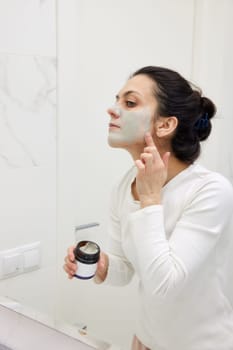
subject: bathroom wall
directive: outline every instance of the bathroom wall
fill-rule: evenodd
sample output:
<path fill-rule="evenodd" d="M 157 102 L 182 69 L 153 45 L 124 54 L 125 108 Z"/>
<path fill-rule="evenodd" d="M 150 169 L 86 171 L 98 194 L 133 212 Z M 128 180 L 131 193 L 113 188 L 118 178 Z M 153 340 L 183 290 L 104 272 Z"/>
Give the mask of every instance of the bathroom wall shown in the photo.
<path fill-rule="evenodd" d="M 0 172 L 0 251 L 13 248 L 37 241 L 41 241 L 41 268 L 36 271 L 6 279 L 0 281 L 0 295 L 7 297 L 16 301 L 20 304 L 49 315 L 53 314 L 54 308 L 55 278 L 56 244 L 56 36 L 55 19 L 56 13 L 55 0 L 10 0 L 6 1 L 0 0 Z M 16 308 L 21 311 L 21 305 Z"/>
<path fill-rule="evenodd" d="M 126 0 L 101 0 L 97 1 L 91 0 L 68 1 L 60 0 L 58 4 L 58 53 L 59 57 L 58 74 L 58 99 L 59 103 L 58 114 L 58 266 L 62 265 L 66 250 L 74 241 L 74 229 L 76 225 L 97 221 L 101 224 L 96 231 L 89 232 L 104 250 L 106 244 L 108 217 L 108 205 L 112 186 L 132 164 L 129 154 L 121 150 L 110 149 L 107 144 L 107 135 L 109 118 L 105 110 L 115 101 L 115 96 L 128 77 L 135 69 L 145 65 L 161 65 L 176 69 L 189 78 L 192 72 L 193 52 L 194 1 L 180 0 Z M 135 290 L 137 286 L 136 278 L 129 286 L 123 288 L 98 286 L 86 281 L 68 280 L 65 274 L 60 269 L 58 282 L 59 290 L 57 308 L 57 317 L 73 324 L 87 325 L 88 332 L 95 335 L 101 339 L 121 345 L 123 349 L 129 349 L 134 330 L 137 311 L 137 300 Z"/>
<path fill-rule="evenodd" d="M 67 249 L 74 241 L 74 229 L 75 225 L 96 221 L 102 225 L 92 234 L 104 250 L 106 242 L 108 218 L 108 205 L 112 186 L 132 164 L 128 155 L 121 150 L 110 149 L 106 143 L 108 119 L 106 110 L 113 102 L 116 94 L 131 72 L 144 65 L 160 65 L 175 69 L 201 87 L 206 95 L 214 99 L 219 110 L 214 122 L 212 136 L 203 147 L 200 162 L 212 169 L 221 172 L 233 182 L 233 174 L 231 96 L 231 86 L 233 82 L 232 58 L 233 52 L 232 42 L 233 26 L 230 18 L 233 8 L 232 0 L 188 0 L 118 1 L 100 0 L 70 1 L 58 0 L 59 87 L 58 139 L 58 267 L 62 262 Z M 128 349 L 134 329 L 135 321 L 137 316 L 136 279 L 128 286 L 123 288 L 97 286 L 89 282 L 68 280 L 61 270 L 58 283 L 60 292 L 58 298 L 57 317 L 74 324 L 87 325 L 88 331 Z"/>
<path fill-rule="evenodd" d="M 233 26 L 231 19 L 233 4 L 230 0 L 99 0 L 25 0 L 0 0 L 0 166 L 0 251 L 40 240 L 42 247 L 42 264 L 39 270 L 12 278 L 0 281 L 0 295 L 6 296 L 32 308 L 50 317 L 55 316 L 57 324 L 66 321 L 78 327 L 87 325 L 88 332 L 101 339 L 121 345 L 123 349 L 128 350 L 137 316 L 136 277 L 128 287 L 120 288 L 97 286 L 90 281 L 68 280 L 62 268 L 66 248 L 74 242 L 74 229 L 76 225 L 97 221 L 100 227 L 90 233 L 104 250 L 106 244 L 108 217 L 108 205 L 112 186 L 131 165 L 132 161 L 126 152 L 108 148 L 107 143 L 108 116 L 105 109 L 113 103 L 116 94 L 131 72 L 144 65 L 161 65 L 175 69 L 201 86 L 206 94 L 216 101 L 218 109 L 212 136 L 203 148 L 201 162 L 212 169 L 220 171 L 233 182 L 233 173 L 231 97 L 233 49 L 232 44 Z M 58 9 L 58 108 L 56 120 L 56 2 Z"/>
<path fill-rule="evenodd" d="M 195 22 L 195 29 L 193 39 L 193 61 L 191 79 L 202 87 L 203 92 L 207 94 L 215 101 L 217 108 L 217 115 L 213 122 L 213 130 L 211 136 L 203 146 L 203 150 L 201 159 L 202 163 L 212 169 L 221 172 L 233 183 L 233 159 L 232 136 L 233 124 L 231 99 L 232 101 L 233 68 L 232 64 L 233 54 L 233 43 L 232 39 L 233 33 L 233 24 L 231 18 L 233 11 L 233 2 L 229 0 L 220 1 L 216 0 L 200 0 L 196 1 Z"/>

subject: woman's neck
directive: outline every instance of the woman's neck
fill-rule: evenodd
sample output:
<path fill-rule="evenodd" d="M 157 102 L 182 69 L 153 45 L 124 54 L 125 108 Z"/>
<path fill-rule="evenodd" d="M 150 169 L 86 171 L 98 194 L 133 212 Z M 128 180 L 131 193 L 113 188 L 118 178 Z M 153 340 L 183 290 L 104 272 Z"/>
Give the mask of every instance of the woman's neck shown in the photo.
<path fill-rule="evenodd" d="M 164 186 L 166 184 L 181 172 L 186 169 L 189 165 L 189 164 L 183 162 L 171 155 L 169 159 L 168 168 L 167 178 L 165 184 L 164 182 Z M 139 200 L 136 187 L 136 180 L 135 178 L 133 182 L 131 185 L 131 191 L 133 196 L 135 200 Z M 139 159 L 138 154 L 136 155 L 135 153 L 136 157 L 134 160 Z"/>
<path fill-rule="evenodd" d="M 188 167 L 190 165 L 188 164 L 183 162 L 171 155 L 169 159 L 168 168 L 167 179 L 165 183 L 165 184 L 167 183 L 182 171 Z"/>
<path fill-rule="evenodd" d="M 169 159 L 168 166 L 168 174 L 167 178 L 166 183 L 168 182 L 174 177 L 189 166 L 190 165 L 186 163 L 182 161 L 181 161 L 175 157 L 171 154 Z M 134 145 L 134 148 L 132 149 L 127 149 L 134 161 L 141 158 L 140 157 L 140 156 L 143 151 L 140 145 L 137 149 Z M 161 157 L 163 153 L 161 151 L 160 153 Z"/>

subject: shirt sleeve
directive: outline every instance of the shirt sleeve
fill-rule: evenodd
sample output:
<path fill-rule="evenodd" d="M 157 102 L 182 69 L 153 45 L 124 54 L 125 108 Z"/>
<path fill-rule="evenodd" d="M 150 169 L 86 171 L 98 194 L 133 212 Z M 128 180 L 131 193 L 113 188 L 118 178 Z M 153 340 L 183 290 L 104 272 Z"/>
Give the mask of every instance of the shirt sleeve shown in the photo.
<path fill-rule="evenodd" d="M 129 243 L 131 247 L 135 251 L 134 268 L 137 273 L 146 292 L 151 295 L 155 295 L 163 297 L 171 297 L 175 295 L 185 286 L 185 282 L 192 277 L 194 272 L 201 268 L 209 255 L 213 250 L 219 238 L 223 233 L 232 215 L 233 201 L 233 196 L 232 187 L 223 185 L 216 182 L 205 185 L 196 195 L 190 203 L 186 206 L 171 235 L 169 241 L 166 237 L 164 225 L 163 205 L 154 205 L 139 210 L 129 215 L 129 226 L 130 238 Z"/>
<path fill-rule="evenodd" d="M 112 197 L 110 208 L 110 222 L 109 226 L 108 249 L 109 264 L 107 276 L 104 282 L 105 283 L 110 285 L 121 286 L 128 284 L 131 280 L 134 274 L 134 270 L 132 265 L 127 259 L 124 254 L 122 247 L 121 240 L 121 226 L 118 214 L 117 213 L 117 207 L 116 194 L 117 188 L 113 188 Z"/>

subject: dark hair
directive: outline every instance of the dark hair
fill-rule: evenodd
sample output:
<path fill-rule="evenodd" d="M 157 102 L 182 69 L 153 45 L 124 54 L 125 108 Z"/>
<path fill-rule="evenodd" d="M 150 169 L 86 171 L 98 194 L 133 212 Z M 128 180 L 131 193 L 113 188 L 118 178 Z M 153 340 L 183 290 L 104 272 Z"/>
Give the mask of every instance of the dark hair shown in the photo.
<path fill-rule="evenodd" d="M 210 120 L 216 112 L 216 108 L 213 102 L 208 98 L 202 96 L 201 90 L 189 82 L 178 73 L 177 72 L 166 68 L 154 66 L 148 66 L 140 69 L 133 73 L 131 77 L 141 74 L 148 76 L 151 80 L 155 82 L 155 89 L 154 93 L 159 103 L 159 108 L 158 112 L 161 117 L 176 116 L 178 120 L 178 125 L 171 141 L 172 152 L 180 160 L 190 164 L 194 162 L 198 157 L 200 153 L 200 141 L 206 140 L 211 131 L 212 126 Z"/>

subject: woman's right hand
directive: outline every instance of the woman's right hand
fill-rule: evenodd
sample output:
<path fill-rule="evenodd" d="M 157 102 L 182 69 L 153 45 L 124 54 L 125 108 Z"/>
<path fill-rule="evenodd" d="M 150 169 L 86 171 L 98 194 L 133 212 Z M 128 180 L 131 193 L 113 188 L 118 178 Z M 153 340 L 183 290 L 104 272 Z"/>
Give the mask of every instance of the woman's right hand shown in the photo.
<path fill-rule="evenodd" d="M 99 284 L 103 282 L 105 279 L 107 275 L 109 263 L 109 260 L 108 255 L 101 251 L 99 260 L 97 264 L 97 268 L 94 279 L 95 283 Z M 77 270 L 77 263 L 75 259 L 74 252 L 73 253 L 75 246 L 70 246 L 67 251 L 67 255 L 64 259 L 65 263 L 63 267 L 65 271 L 68 275 L 68 278 L 71 279 L 73 278 Z"/>

